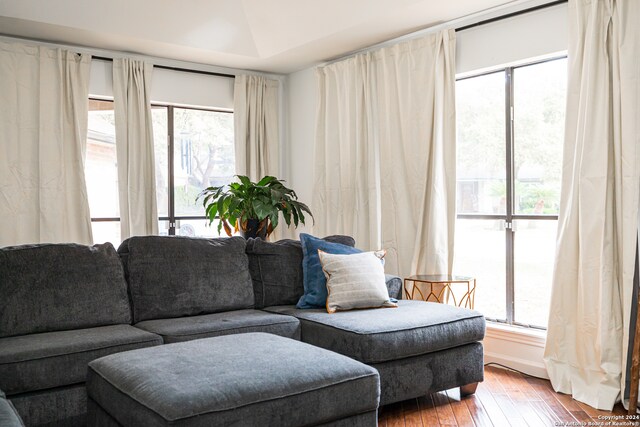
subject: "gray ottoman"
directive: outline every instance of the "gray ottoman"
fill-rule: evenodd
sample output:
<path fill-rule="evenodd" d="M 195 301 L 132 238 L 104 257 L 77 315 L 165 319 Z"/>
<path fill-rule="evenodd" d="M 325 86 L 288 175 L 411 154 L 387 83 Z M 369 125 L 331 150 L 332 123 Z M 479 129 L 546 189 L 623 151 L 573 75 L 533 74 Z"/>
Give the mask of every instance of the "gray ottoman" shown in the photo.
<path fill-rule="evenodd" d="M 114 354 L 92 361 L 89 365 L 87 382 L 89 426 L 230 426 L 299 426 L 324 425 L 347 426 L 377 426 L 377 410 L 380 392 L 378 372 L 371 367 L 336 353 L 293 340 L 265 333 L 248 333 L 210 338 Z"/>

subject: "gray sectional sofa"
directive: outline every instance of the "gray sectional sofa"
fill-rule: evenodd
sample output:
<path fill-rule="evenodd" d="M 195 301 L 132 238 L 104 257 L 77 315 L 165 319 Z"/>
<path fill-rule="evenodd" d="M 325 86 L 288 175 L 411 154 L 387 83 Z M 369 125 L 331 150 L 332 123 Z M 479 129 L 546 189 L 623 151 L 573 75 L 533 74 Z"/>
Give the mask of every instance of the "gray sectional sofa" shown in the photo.
<path fill-rule="evenodd" d="M 70 244 L 45 244 L 0 248 L 0 385 L 27 425 L 85 425 L 87 363 L 113 353 L 159 345 L 247 332 L 265 332 L 315 345 L 347 356 L 376 368 L 380 375 L 381 405 L 453 387 L 463 387 L 464 392 L 472 392 L 474 384 L 483 380 L 483 357 L 481 341 L 484 335 L 485 320 L 478 312 L 437 304 L 401 300 L 398 309 L 361 310 L 332 314 L 319 310 L 297 310 L 295 304 L 303 292 L 301 242 L 286 240 L 273 243 L 236 237 L 217 239 L 149 236 L 129 238 L 116 251 L 110 244 L 89 246 Z M 391 297 L 401 298 L 401 280 L 389 275 L 387 283 Z M 345 236 L 330 236 L 327 240 L 354 246 L 354 240 Z"/>

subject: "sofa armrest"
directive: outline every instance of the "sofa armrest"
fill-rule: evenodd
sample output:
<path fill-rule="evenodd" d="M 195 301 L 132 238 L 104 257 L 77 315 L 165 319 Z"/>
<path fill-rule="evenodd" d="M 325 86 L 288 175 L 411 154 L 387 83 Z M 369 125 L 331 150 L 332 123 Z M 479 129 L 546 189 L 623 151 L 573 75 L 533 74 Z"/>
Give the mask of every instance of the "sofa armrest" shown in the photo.
<path fill-rule="evenodd" d="M 385 274 L 385 280 L 389 295 L 390 298 L 402 299 L 402 281 L 400 277 L 392 275 Z"/>

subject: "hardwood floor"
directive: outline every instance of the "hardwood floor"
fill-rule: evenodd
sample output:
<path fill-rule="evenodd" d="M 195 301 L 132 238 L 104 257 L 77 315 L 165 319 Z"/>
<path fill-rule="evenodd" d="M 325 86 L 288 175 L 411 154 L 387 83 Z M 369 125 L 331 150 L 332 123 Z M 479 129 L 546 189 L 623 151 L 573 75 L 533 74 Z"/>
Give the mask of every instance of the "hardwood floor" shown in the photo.
<path fill-rule="evenodd" d="M 574 400 L 569 396 L 554 392 L 549 381 L 540 380 L 502 369 L 488 366 L 485 370 L 485 381 L 479 385 L 476 394 L 461 399 L 458 388 L 382 407 L 379 412 L 379 423 L 380 427 L 449 426 L 493 426 L 497 427 L 510 426 L 514 427 L 567 425 L 566 422 L 575 425 L 606 425 L 606 421 L 597 416 L 625 415 L 625 409 L 618 403 L 612 412 L 597 410 Z"/>

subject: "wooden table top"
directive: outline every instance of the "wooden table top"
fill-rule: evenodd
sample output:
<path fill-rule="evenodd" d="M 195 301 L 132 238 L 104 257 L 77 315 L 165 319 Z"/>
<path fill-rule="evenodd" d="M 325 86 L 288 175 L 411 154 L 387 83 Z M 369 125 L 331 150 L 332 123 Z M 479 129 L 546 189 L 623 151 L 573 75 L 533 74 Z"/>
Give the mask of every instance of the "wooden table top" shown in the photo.
<path fill-rule="evenodd" d="M 406 280 L 417 281 L 437 283 L 438 282 L 446 283 L 459 282 L 468 282 L 474 280 L 474 278 L 469 276 L 449 275 L 413 275 L 404 279 Z"/>

